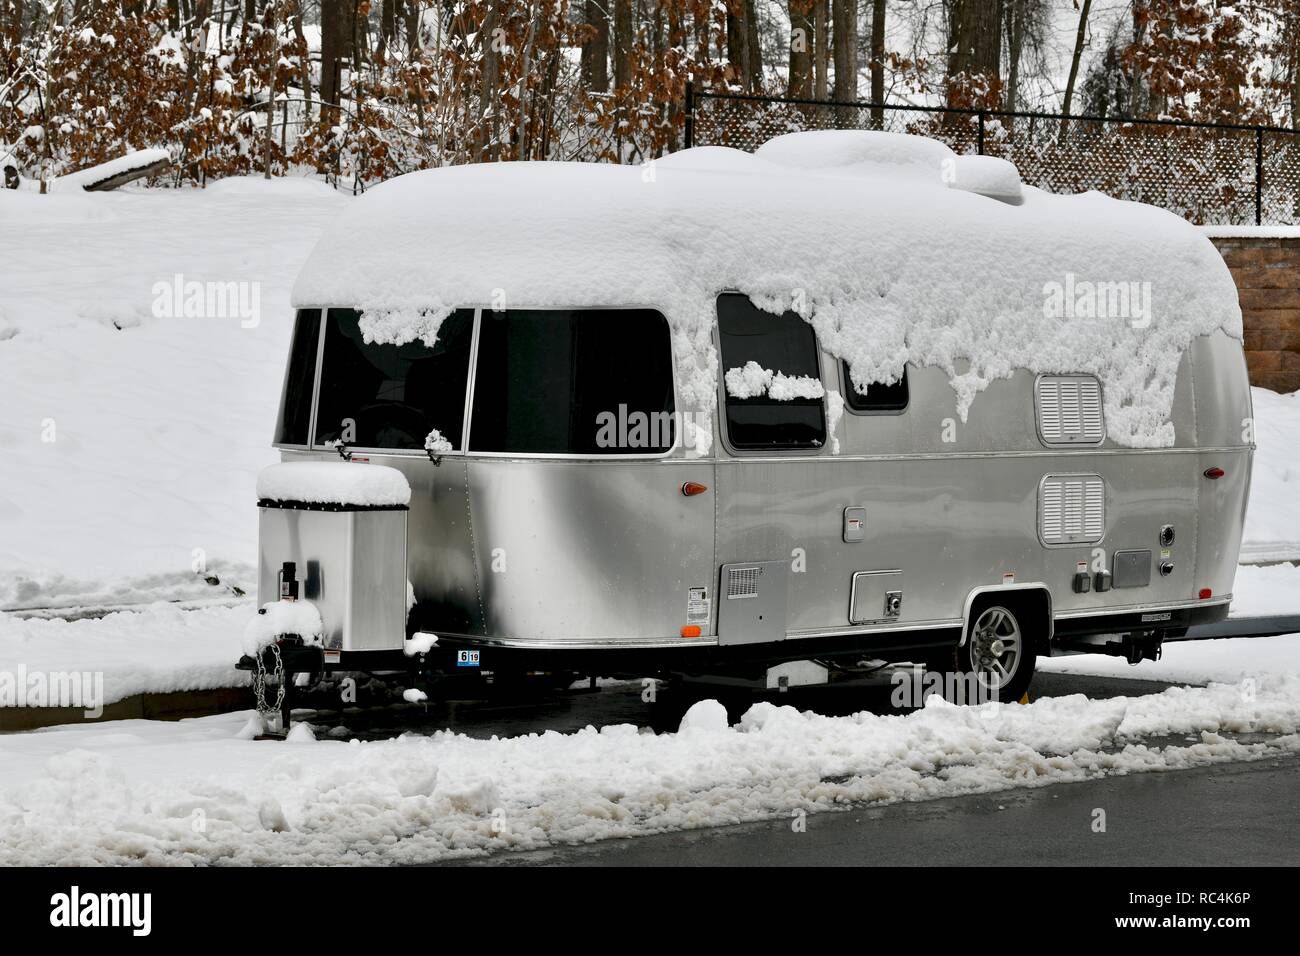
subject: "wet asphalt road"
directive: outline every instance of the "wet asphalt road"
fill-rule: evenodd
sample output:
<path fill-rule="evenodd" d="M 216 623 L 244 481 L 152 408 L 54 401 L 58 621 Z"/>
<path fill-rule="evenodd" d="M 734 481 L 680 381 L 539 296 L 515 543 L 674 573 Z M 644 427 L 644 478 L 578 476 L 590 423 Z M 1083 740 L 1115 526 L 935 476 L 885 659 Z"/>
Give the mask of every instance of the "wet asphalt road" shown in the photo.
<path fill-rule="evenodd" d="M 514 854 L 499 854 L 467 865 L 670 866 L 1021 866 L 1293 866 L 1300 862 L 1300 758 L 1292 757 L 1160 773 L 1147 773 L 1038 788 L 808 815 L 805 832 L 796 833 L 787 819 L 648 836 Z M 1106 832 L 1092 832 L 1095 809 L 1106 812 Z"/>

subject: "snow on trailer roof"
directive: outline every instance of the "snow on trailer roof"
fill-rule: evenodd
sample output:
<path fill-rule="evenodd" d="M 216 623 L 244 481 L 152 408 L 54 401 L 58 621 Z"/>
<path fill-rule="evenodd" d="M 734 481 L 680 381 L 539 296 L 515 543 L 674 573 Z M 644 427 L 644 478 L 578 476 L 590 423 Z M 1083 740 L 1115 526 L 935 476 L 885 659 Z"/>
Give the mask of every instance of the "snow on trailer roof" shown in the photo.
<path fill-rule="evenodd" d="M 849 362 L 857 386 L 897 380 L 907 362 L 945 369 L 963 420 L 980 390 L 1020 368 L 1043 373 L 1093 373 L 1103 381 L 1109 435 L 1120 444 L 1153 448 L 1174 443 L 1170 412 L 1180 355 L 1196 336 L 1220 331 L 1242 338 L 1241 316 L 1234 282 L 1216 249 L 1200 231 L 1167 211 L 1094 193 L 1062 197 L 1021 185 L 1010 164 L 985 157 L 960 157 L 938 141 L 900 134 L 860 131 L 823 131 L 779 136 L 752 154 L 720 147 L 688 149 L 643 166 L 565 163 L 505 163 L 446 168 L 409 174 L 379 185 L 349 207 L 320 240 L 297 279 L 295 305 L 359 307 L 366 336 L 382 343 L 434 338 L 442 318 L 455 306 L 536 307 L 635 306 L 660 308 L 671 324 L 684 404 L 707 420 L 716 402 L 718 363 L 711 338 L 717 293 L 734 288 L 771 312 L 793 309 L 814 325 L 825 349 Z M 685 433 L 700 452 L 709 450 L 708 427 Z M 1089 315 L 1098 302 L 1108 316 Z"/>

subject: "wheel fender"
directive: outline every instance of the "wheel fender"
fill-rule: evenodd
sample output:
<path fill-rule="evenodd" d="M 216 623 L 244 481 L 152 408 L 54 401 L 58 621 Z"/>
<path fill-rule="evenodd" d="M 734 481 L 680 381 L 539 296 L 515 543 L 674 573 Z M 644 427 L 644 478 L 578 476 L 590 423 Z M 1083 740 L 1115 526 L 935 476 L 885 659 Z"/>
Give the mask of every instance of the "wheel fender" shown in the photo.
<path fill-rule="evenodd" d="M 1015 603 L 1022 606 L 1030 600 L 1041 601 L 1046 624 L 1046 633 L 1043 646 L 1039 651 L 1045 651 L 1050 644 L 1054 633 L 1054 618 L 1052 600 L 1050 589 L 1042 582 L 1026 582 L 983 586 L 974 588 L 967 594 L 963 608 L 961 637 L 958 646 L 965 646 L 968 640 L 972 617 L 972 609 L 978 600 L 986 596 L 1006 594 L 1014 599 Z"/>

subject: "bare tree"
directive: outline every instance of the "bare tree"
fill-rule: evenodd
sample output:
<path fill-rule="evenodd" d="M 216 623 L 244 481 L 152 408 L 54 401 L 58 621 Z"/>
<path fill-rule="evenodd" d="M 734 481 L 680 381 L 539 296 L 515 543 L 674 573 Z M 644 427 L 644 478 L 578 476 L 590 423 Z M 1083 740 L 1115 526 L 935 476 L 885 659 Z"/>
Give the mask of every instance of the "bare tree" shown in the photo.
<path fill-rule="evenodd" d="M 814 55 L 814 95 L 816 99 L 823 100 L 827 99 L 829 91 L 829 75 L 830 52 L 829 34 L 830 28 L 829 6 L 830 0 L 814 0 L 814 26 L 815 32 Z"/>
<path fill-rule="evenodd" d="M 789 0 L 789 14 L 791 26 L 788 77 L 788 96 L 795 98 L 808 98 L 812 93 L 814 29 L 813 14 L 813 0 Z"/>
<path fill-rule="evenodd" d="M 857 22 L 858 7 L 857 0 L 832 0 L 834 75 L 834 95 L 836 100 L 848 102 L 857 99 L 857 55 L 858 51 Z"/>
<path fill-rule="evenodd" d="M 884 78 L 886 7 L 886 0 L 872 0 L 872 12 L 870 46 L 870 99 L 876 103 L 883 103 L 885 99 Z M 883 110 L 872 109 L 872 122 L 874 127 L 879 128 L 883 127 Z"/>
<path fill-rule="evenodd" d="M 1078 27 L 1071 61 L 1071 65 L 1063 98 L 1062 111 L 1063 115 L 1070 116 L 1082 52 L 1085 41 L 1088 18 L 1092 0 L 1082 0 Z"/>

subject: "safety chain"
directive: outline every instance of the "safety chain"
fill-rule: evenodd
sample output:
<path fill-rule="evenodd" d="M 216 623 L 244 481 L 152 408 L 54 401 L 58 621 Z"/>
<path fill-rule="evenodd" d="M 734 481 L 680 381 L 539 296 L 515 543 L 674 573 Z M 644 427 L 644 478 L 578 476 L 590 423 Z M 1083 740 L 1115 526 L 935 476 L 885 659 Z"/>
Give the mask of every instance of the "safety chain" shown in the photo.
<path fill-rule="evenodd" d="M 257 711 L 261 715 L 273 714 L 279 715 L 283 704 L 286 690 L 284 668 L 279 645 L 273 641 L 269 646 L 273 653 L 275 662 L 272 673 L 278 684 L 275 706 L 269 706 L 266 701 L 265 690 L 267 675 L 264 660 L 264 652 L 259 652 L 256 656 L 256 672 L 254 678 L 254 687 Z"/>

